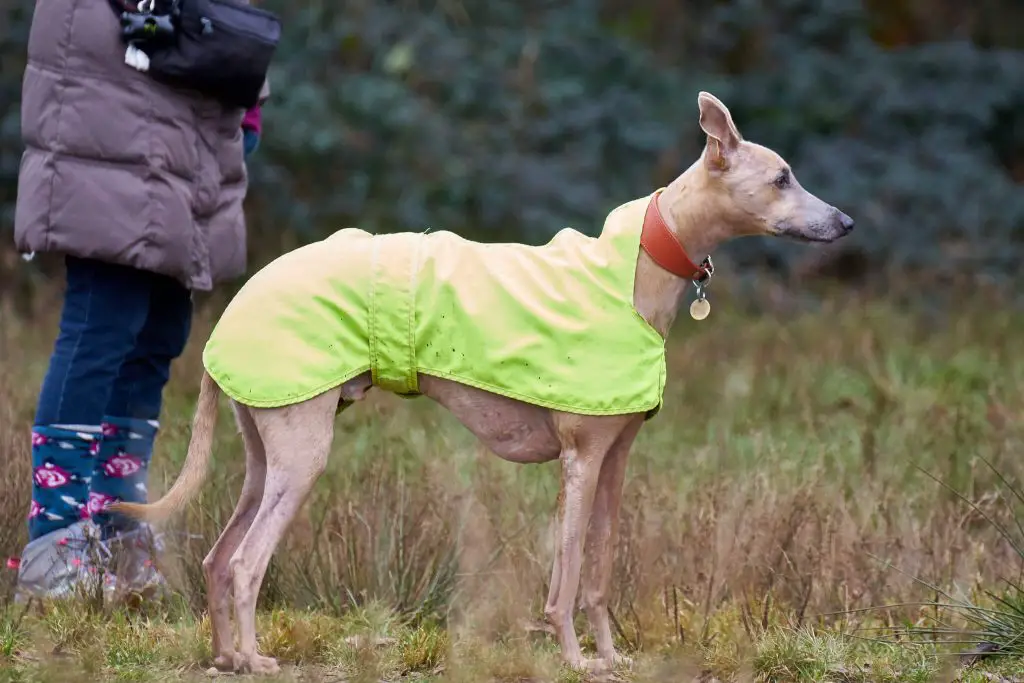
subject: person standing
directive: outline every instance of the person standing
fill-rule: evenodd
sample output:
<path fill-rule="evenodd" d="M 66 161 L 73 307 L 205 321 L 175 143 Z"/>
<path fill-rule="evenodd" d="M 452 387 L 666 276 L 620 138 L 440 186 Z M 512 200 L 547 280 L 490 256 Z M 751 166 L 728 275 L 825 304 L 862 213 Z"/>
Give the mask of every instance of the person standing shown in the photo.
<path fill-rule="evenodd" d="M 40 393 L 31 435 L 32 501 L 28 519 L 29 540 L 19 561 L 18 594 L 57 597 L 71 594 L 86 576 L 96 572 L 97 557 L 111 557 L 105 573 L 108 588 L 144 591 L 164 584 L 150 560 L 152 535 L 148 528 L 103 511 L 113 501 L 145 502 L 149 465 L 171 362 L 181 354 L 191 331 L 192 294 L 243 274 L 246 267 L 246 226 L 242 203 L 247 191 L 246 156 L 256 149 L 261 132 L 260 107 L 270 93 L 265 82 L 259 103 L 248 112 L 229 108 L 196 93 L 168 86 L 126 65 L 118 22 L 106 0 L 36 0 L 22 90 L 22 131 L 25 148 L 20 169 L 15 219 L 15 245 L 26 256 L 47 251 L 64 255 L 66 282 L 58 333 Z"/>

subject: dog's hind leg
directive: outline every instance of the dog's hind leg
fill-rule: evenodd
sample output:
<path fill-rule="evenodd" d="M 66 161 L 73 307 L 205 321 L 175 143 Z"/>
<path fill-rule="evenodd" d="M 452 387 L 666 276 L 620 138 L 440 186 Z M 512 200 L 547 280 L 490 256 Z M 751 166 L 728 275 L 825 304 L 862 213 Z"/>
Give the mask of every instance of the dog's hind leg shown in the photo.
<path fill-rule="evenodd" d="M 255 609 L 260 587 L 271 557 L 285 531 L 325 467 L 333 436 L 335 412 L 339 402 L 340 390 L 336 389 L 302 403 L 282 408 L 250 410 L 265 448 L 267 471 L 262 500 L 252 524 L 229 562 L 234 588 L 235 614 L 239 638 L 235 670 L 260 674 L 275 673 L 278 669 L 275 659 L 258 655 L 255 622 Z"/>
<path fill-rule="evenodd" d="M 233 407 L 246 452 L 246 466 L 244 480 L 236 508 L 216 542 L 202 563 L 207 585 L 207 598 L 212 630 L 212 645 L 215 667 L 223 672 L 234 669 L 235 650 L 230 617 L 231 574 L 229 562 L 256 515 L 263 494 L 266 471 L 266 458 L 263 443 L 248 408 L 233 402 Z"/>
<path fill-rule="evenodd" d="M 620 435 L 604 460 L 599 477 L 586 542 L 581 594 L 581 605 L 586 613 L 594 635 L 599 657 L 610 666 L 629 663 L 628 659 L 620 656 L 615 652 L 609 619 L 608 600 L 618 528 L 618 521 L 626 465 L 631 446 L 644 420 L 639 416 Z"/>

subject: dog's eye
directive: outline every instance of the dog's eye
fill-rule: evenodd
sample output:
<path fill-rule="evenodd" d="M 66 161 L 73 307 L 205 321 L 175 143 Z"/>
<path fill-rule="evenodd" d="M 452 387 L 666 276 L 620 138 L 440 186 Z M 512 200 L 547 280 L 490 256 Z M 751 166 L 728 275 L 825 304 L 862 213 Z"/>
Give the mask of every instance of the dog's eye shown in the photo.
<path fill-rule="evenodd" d="M 791 181 L 791 177 L 788 169 L 782 171 L 775 179 L 773 182 L 774 186 L 780 189 L 784 189 L 790 186 Z"/>

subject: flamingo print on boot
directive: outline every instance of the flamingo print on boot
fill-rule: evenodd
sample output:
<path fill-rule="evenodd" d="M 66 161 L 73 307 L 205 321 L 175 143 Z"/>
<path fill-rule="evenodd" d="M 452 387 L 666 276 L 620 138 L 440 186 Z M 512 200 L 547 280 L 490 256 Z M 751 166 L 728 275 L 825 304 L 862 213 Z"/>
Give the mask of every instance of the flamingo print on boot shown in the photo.
<path fill-rule="evenodd" d="M 146 502 L 147 495 L 148 466 L 159 425 L 156 420 L 149 420 L 109 417 L 102 424 L 102 438 L 97 444 L 89 496 L 89 506 L 94 520 L 101 528 L 105 539 L 118 533 L 136 528 L 137 524 L 132 521 L 104 511 L 114 501 L 133 502 Z"/>
<path fill-rule="evenodd" d="M 36 426 L 32 433 L 33 469 L 33 484 L 32 499 L 29 514 L 29 537 L 34 539 L 68 526 L 88 516 L 87 500 L 93 467 L 93 446 L 97 441 L 100 434 L 48 426 Z"/>

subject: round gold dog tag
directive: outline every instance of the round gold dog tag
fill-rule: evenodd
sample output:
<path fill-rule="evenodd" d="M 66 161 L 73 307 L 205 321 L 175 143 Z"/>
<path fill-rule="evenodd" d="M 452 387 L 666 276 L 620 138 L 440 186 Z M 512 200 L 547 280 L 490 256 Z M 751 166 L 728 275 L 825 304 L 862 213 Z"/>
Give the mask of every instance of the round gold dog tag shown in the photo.
<path fill-rule="evenodd" d="M 708 317 L 711 309 L 710 304 L 707 299 L 697 299 L 692 302 L 690 308 L 690 314 L 693 319 L 699 321 L 703 320 Z"/>

